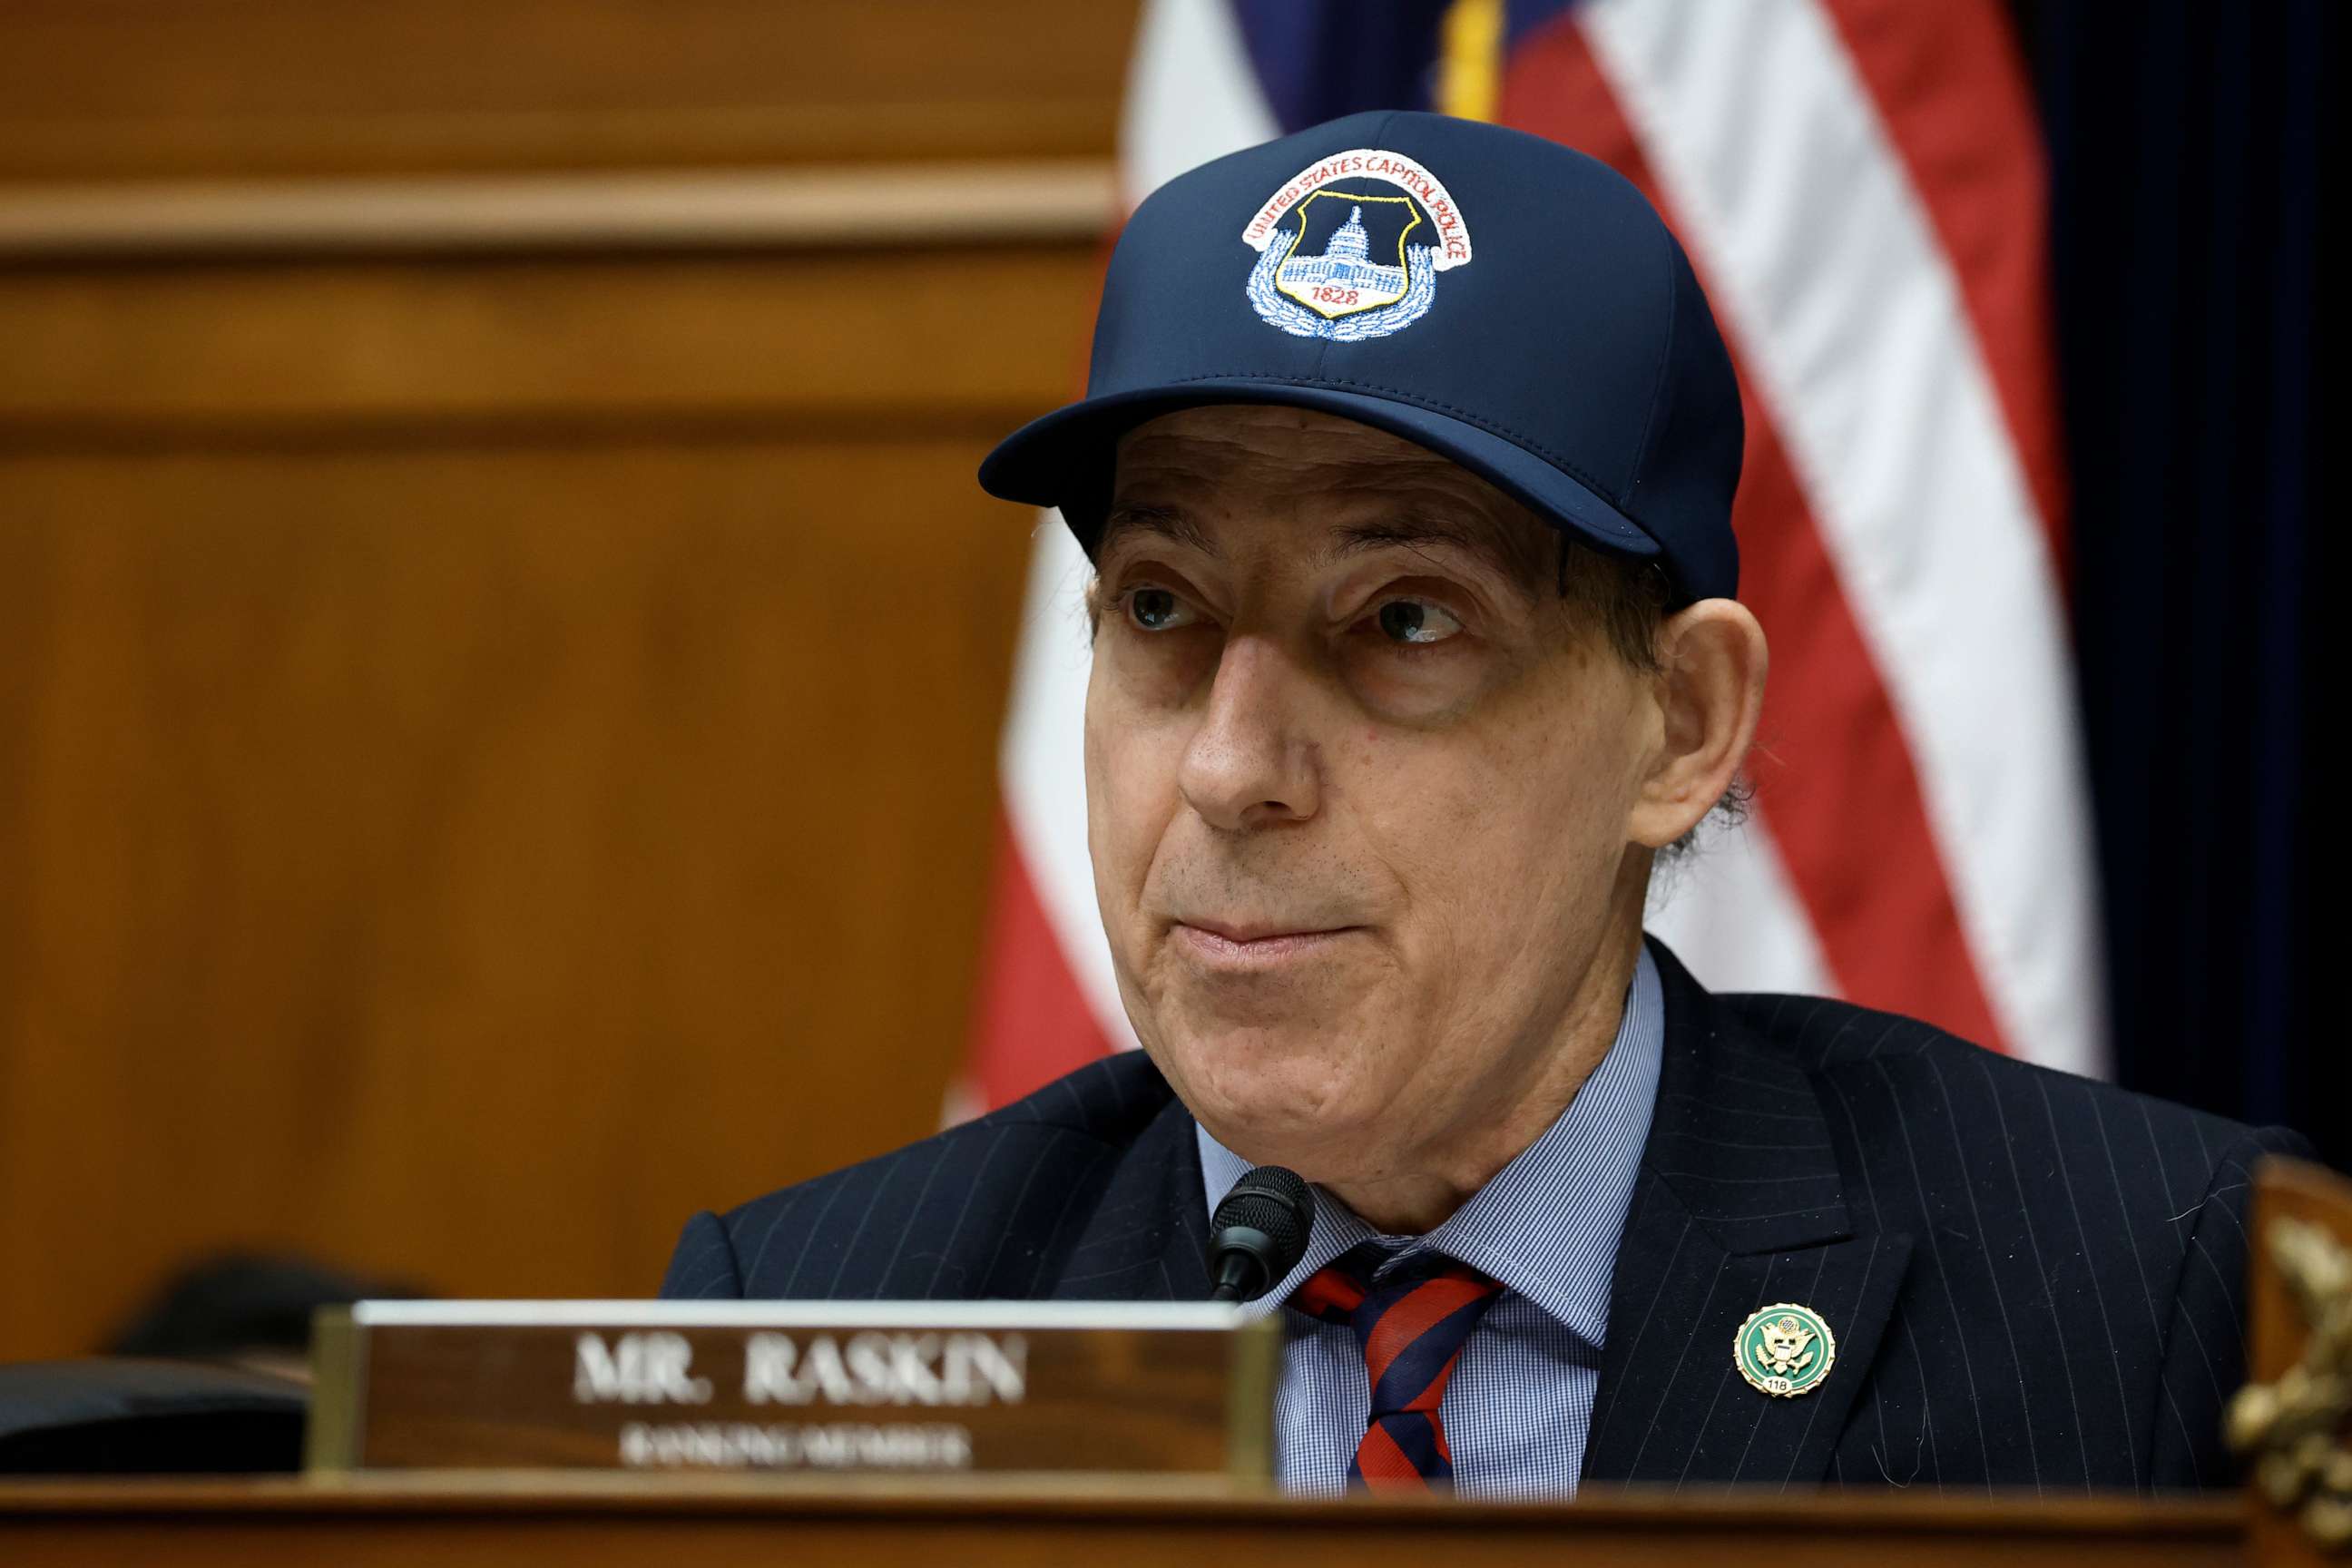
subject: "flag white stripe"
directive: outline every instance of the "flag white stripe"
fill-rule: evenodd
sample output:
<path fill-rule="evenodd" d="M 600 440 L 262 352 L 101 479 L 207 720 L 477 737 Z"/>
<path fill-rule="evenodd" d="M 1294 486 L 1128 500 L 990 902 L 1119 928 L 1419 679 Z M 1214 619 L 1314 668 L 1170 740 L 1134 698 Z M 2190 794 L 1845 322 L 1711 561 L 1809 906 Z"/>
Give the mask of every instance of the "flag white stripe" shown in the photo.
<path fill-rule="evenodd" d="M 1000 763 L 1004 805 L 1013 844 L 1055 941 L 1093 1015 L 1115 1049 L 1136 1044 L 1119 994 L 1095 893 L 1088 844 L 1083 746 L 1083 718 L 1090 658 L 1083 600 L 1091 568 L 1058 513 L 1045 511 L 1034 531 L 1008 714 L 1001 742 Z"/>
<path fill-rule="evenodd" d="M 1820 995 L 1839 994 L 1809 914 L 1789 879 L 1781 853 L 1769 828 L 1769 817 L 1761 814 L 1728 831 L 1704 827 L 1694 854 L 1654 870 L 1648 896 L 1644 927 L 1664 941 L 1701 983 L 1717 991 L 1772 991 Z"/>
<path fill-rule="evenodd" d="M 1913 754 L 1960 921 L 1999 1025 L 2021 1055 L 2081 1072 L 2099 1069 L 2104 1050 L 2087 813 L 2062 611 L 2048 545 L 1947 258 L 1834 26 L 1811 0 L 1596 0 L 1580 14 L 1594 55 L 1645 148 L 1688 242 L 1706 265 L 1716 310 L 1775 416 Z"/>
<path fill-rule="evenodd" d="M 1161 184 L 1219 156 L 1273 139 L 1281 131 L 1255 73 L 1236 21 L 1226 0 L 1150 0 L 1139 20 L 1122 116 L 1118 154 L 1121 186 L 1129 210 Z"/>
<path fill-rule="evenodd" d="M 1058 515 L 1048 511 L 1035 531 L 1008 716 L 1001 745 L 1000 770 L 1006 812 L 1015 848 L 1062 952 L 1107 1040 L 1118 1049 L 1136 1044 L 1120 998 L 1096 898 L 1088 850 L 1083 761 L 1083 713 L 1090 658 L 1082 604 L 1090 568 Z M 1272 138 L 1279 129 L 1256 81 L 1234 18 L 1223 0 L 1151 0 L 1139 19 L 1120 132 L 1120 186 L 1129 209 L 1164 181 L 1216 157 Z"/>

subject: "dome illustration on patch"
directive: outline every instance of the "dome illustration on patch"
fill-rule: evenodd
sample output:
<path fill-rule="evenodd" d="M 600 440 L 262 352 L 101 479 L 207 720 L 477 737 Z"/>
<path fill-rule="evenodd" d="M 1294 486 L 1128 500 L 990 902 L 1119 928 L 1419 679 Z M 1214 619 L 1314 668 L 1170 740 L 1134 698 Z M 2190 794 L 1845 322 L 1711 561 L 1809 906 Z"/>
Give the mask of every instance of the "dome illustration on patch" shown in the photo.
<path fill-rule="evenodd" d="M 1410 157 L 1377 149 L 1359 149 L 1323 159 L 1297 174 L 1264 203 L 1243 231 L 1244 241 L 1261 253 L 1245 283 L 1245 295 L 1262 320 L 1291 335 L 1348 342 L 1384 336 L 1408 326 L 1426 313 L 1436 296 L 1438 274 L 1470 262 L 1472 252 L 1466 220 L 1443 184 Z"/>

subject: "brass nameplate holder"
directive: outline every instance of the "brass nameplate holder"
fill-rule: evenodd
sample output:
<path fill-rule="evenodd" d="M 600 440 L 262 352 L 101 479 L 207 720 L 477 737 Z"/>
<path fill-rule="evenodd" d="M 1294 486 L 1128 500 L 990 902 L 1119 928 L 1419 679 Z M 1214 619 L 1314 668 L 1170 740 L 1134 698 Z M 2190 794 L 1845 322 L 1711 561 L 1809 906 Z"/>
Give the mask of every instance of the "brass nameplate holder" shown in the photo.
<path fill-rule="evenodd" d="M 1278 1327 L 1219 1304 L 783 1302 L 364 1302 L 320 1313 L 312 1345 L 316 1381 L 307 1461 L 311 1471 L 597 1468 L 646 1472 L 1147 1473 L 1265 1480 L 1271 1472 L 1272 1400 L 1280 1352 Z"/>

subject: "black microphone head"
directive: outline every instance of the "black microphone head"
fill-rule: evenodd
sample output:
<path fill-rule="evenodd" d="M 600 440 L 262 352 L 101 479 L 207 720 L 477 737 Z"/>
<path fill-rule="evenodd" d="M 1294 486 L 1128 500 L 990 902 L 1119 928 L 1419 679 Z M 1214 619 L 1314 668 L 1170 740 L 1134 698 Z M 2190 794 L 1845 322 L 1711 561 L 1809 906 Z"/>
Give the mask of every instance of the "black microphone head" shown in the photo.
<path fill-rule="evenodd" d="M 1253 1300 L 1287 1275 L 1304 1254 L 1312 1226 L 1314 1205 L 1307 1184 L 1293 1171 L 1278 1166 L 1260 1166 L 1247 1173 L 1218 1205 L 1212 1220 L 1208 1263 L 1217 1299 Z"/>

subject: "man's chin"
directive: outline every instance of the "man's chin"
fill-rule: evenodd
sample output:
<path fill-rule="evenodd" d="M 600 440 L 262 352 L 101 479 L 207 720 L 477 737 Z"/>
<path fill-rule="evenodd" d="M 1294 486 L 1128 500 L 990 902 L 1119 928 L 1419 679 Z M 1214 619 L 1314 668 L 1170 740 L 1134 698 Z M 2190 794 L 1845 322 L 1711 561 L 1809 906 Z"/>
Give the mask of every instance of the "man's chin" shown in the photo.
<path fill-rule="evenodd" d="M 1330 1056 L 1334 1041 L 1349 1039 L 1371 994 L 1391 979 L 1379 968 L 1334 959 L 1287 962 L 1270 970 L 1196 968 L 1181 961 L 1162 965 L 1154 992 L 1155 1011 L 1171 1027 L 1168 1032 L 1196 1042 L 1196 1056 L 1274 1062 Z"/>
<path fill-rule="evenodd" d="M 1220 1143 L 1255 1164 L 1283 1164 L 1313 1180 L 1375 1136 L 1374 1117 L 1357 1093 L 1335 1093 L 1341 1085 L 1351 1090 L 1362 1088 L 1346 1063 L 1321 1056 L 1289 1056 L 1257 1066 L 1229 1058 L 1210 1063 L 1192 1057 L 1171 1064 L 1163 1051 L 1154 1055 L 1190 1110 Z"/>

